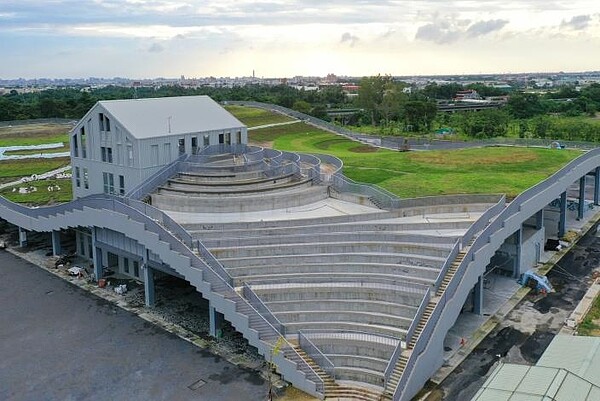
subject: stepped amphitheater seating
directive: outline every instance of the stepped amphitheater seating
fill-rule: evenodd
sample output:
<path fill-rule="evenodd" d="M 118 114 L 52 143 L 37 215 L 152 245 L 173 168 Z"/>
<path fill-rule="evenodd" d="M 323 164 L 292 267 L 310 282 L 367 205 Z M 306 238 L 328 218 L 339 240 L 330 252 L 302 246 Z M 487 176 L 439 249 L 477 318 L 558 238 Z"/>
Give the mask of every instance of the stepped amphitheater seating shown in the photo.
<path fill-rule="evenodd" d="M 341 201 L 330 198 L 338 193 L 297 174 L 287 173 L 269 178 L 261 171 L 236 172 L 236 164 L 229 155 L 171 178 L 152 195 L 152 203 L 176 219 L 219 260 L 233 279 L 234 286 L 248 285 L 285 327 L 288 339 L 296 341 L 300 332 L 334 363 L 336 380 L 383 387 L 385 369 L 397 345 L 403 340 L 426 293 L 435 282 L 445 261 L 456 241 L 489 206 L 485 204 L 420 206 L 388 211 L 377 209 L 374 204 L 363 206 L 359 213 L 343 209 L 349 198 L 346 193 Z M 328 216 L 312 216 L 309 212 L 325 202 L 335 202 Z M 198 212 L 205 220 L 198 220 Z"/>

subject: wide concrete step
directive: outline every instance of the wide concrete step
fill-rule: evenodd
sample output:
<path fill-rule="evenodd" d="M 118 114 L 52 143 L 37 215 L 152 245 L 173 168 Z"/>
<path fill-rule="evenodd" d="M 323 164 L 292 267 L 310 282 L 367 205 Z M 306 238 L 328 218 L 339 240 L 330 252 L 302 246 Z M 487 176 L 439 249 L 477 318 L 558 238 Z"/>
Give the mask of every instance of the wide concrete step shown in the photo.
<path fill-rule="evenodd" d="M 382 313 L 374 312 L 340 311 L 332 310 L 307 310 L 300 311 L 288 311 L 274 312 L 274 314 L 283 324 L 311 322 L 309 323 L 328 322 L 352 322 L 371 325 L 388 326 L 395 328 L 407 330 L 413 320 L 411 318 L 401 317 Z"/>
<path fill-rule="evenodd" d="M 333 364 L 334 366 L 355 367 L 369 369 L 375 371 L 384 372 L 387 367 L 389 361 L 383 359 L 377 358 L 358 355 L 332 354 L 328 354 L 327 357 Z"/>
<path fill-rule="evenodd" d="M 226 266 L 227 270 L 234 278 L 239 279 L 240 282 L 246 280 L 250 281 L 255 276 L 257 280 L 270 278 L 275 279 L 279 276 L 285 277 L 289 275 L 291 279 L 296 276 L 321 275 L 345 275 L 354 276 L 367 275 L 399 277 L 406 277 L 414 281 L 426 283 L 431 283 L 435 281 L 439 274 L 439 268 L 435 268 L 420 266 L 415 266 L 402 264 L 370 263 L 316 263 L 271 265 L 265 264 L 261 265 L 232 267 Z"/>
<path fill-rule="evenodd" d="M 274 182 L 267 184 L 263 184 L 251 186 L 238 186 L 234 185 L 214 187 L 207 185 L 202 186 L 193 184 L 170 183 L 167 185 L 159 187 L 158 193 L 163 194 L 177 194 L 189 196 L 212 197 L 246 196 L 256 194 L 271 194 L 285 192 L 292 190 L 297 190 L 301 188 L 307 188 L 313 185 L 312 180 L 307 179 L 284 182 Z"/>
<path fill-rule="evenodd" d="M 354 367 L 349 367 L 344 366 L 340 367 L 335 367 L 336 379 L 341 380 L 346 380 L 358 382 L 366 383 L 379 386 L 383 386 L 384 382 L 384 372 L 381 372 L 369 369 Z"/>
<path fill-rule="evenodd" d="M 251 285 L 268 284 L 305 283 L 311 283 L 328 282 L 332 280 L 337 281 L 367 282 L 388 283 L 393 284 L 401 281 L 424 285 L 433 285 L 435 279 L 429 279 L 416 276 L 372 273 L 353 273 L 339 272 L 335 273 L 326 271 L 319 273 L 283 273 L 277 274 L 273 273 L 262 275 L 247 275 L 234 277 L 234 286 L 240 286 L 245 283 Z"/>
<path fill-rule="evenodd" d="M 324 355 L 355 355 L 360 358 L 368 357 L 377 358 L 383 360 L 389 360 L 400 340 L 372 333 L 354 332 L 343 332 L 332 332 L 312 334 L 309 337 L 312 343 L 316 345 Z"/>
<path fill-rule="evenodd" d="M 317 220 L 309 219 L 264 221 L 260 222 L 226 223 L 191 223 L 182 225 L 191 232 L 193 236 L 199 239 L 256 237 L 290 235 L 318 233 L 370 231 L 381 232 L 395 232 L 402 233 L 407 231 L 428 230 L 455 230 L 466 231 L 473 223 L 475 219 L 464 219 L 464 215 L 458 216 L 454 219 L 434 220 L 426 222 L 408 222 L 394 212 L 379 212 L 366 215 L 351 215 L 322 217 Z"/>
<path fill-rule="evenodd" d="M 455 235 L 449 236 L 437 236 L 413 234 L 408 234 L 396 232 L 367 231 L 361 230 L 354 230 L 347 232 L 342 231 L 327 233 L 318 233 L 310 232 L 298 234 L 291 234 L 258 236 L 235 238 L 227 237 L 223 238 L 201 239 L 202 243 L 208 248 L 219 248 L 276 245 L 299 244 L 305 243 L 324 242 L 385 242 L 427 245 L 450 250 L 459 238 Z"/>
<path fill-rule="evenodd" d="M 283 209 L 291 207 L 303 206 L 317 202 L 327 198 L 327 188 L 323 186 L 311 186 L 307 188 L 289 189 L 281 193 L 268 193 L 239 196 L 228 196 L 224 197 L 210 196 L 188 196 L 177 194 L 151 194 L 152 205 L 160 209 L 182 212 L 211 212 L 218 213 L 247 212 L 279 209 Z"/>
<path fill-rule="evenodd" d="M 373 221 L 373 230 L 385 230 L 388 225 L 392 225 L 393 231 L 403 231 L 404 229 L 421 227 L 426 230 L 428 227 L 453 228 L 457 222 L 461 228 L 467 228 L 491 205 L 483 204 L 470 204 L 464 206 L 468 208 L 469 212 L 463 212 L 458 209 L 463 209 L 462 205 L 453 205 L 429 207 L 413 207 L 400 209 L 392 211 L 380 211 L 371 213 L 355 215 L 346 215 L 300 219 L 245 222 L 211 223 L 189 223 L 184 225 L 189 231 L 196 232 L 226 231 L 231 232 L 235 230 L 254 232 L 263 229 L 275 229 L 287 227 L 315 226 L 315 230 L 324 225 L 331 224 L 372 224 L 366 222 Z M 396 230 L 397 224 L 405 224 L 405 226 Z M 422 219 L 405 219 L 420 216 Z"/>
<path fill-rule="evenodd" d="M 230 171 L 226 172 L 204 171 L 188 171 L 186 172 L 180 172 L 177 176 L 182 179 L 194 180 L 196 182 L 206 182 L 215 183 L 222 182 L 226 183 L 231 181 L 244 180 L 249 180 L 265 178 L 264 171 L 254 171 L 236 172 Z"/>
<path fill-rule="evenodd" d="M 326 391 L 326 401 L 381 401 L 381 393 L 365 387 L 358 387 L 362 384 L 357 382 L 355 386 L 350 386 L 345 383 L 329 391 Z"/>
<path fill-rule="evenodd" d="M 376 263 L 391 265 L 395 264 L 429 268 L 440 269 L 445 259 L 442 257 L 438 257 L 410 254 L 402 254 L 398 253 L 394 254 L 362 252 L 364 253 L 322 253 L 298 255 L 267 255 L 252 257 L 230 258 L 219 258 L 219 260 L 226 268 L 245 267 L 261 265 L 289 265 L 341 263 L 355 264 Z"/>
<path fill-rule="evenodd" d="M 344 299 L 355 300 L 364 299 L 377 301 L 392 302 L 414 306 L 419 306 L 424 296 L 424 287 L 417 286 L 411 287 L 399 284 L 393 285 L 378 283 L 331 282 L 330 283 L 285 284 L 263 285 L 253 286 L 252 289 L 264 302 L 283 301 L 315 300 L 320 299 L 327 300 L 331 299 L 340 300 Z"/>
<path fill-rule="evenodd" d="M 223 180 L 213 180 L 205 181 L 206 176 L 196 175 L 185 175 L 181 174 L 174 178 L 168 180 L 168 183 L 174 185 L 186 185 L 190 187 L 204 187 L 209 188 L 230 187 L 247 187 L 251 188 L 255 186 L 267 185 L 277 183 L 287 183 L 295 180 L 295 175 L 291 173 L 286 174 L 273 177 L 267 177 L 262 174 L 253 174 L 250 176 L 238 174 L 233 174 L 222 176 Z M 209 176 L 210 178 L 214 178 L 214 176 Z"/>
<path fill-rule="evenodd" d="M 312 300 L 290 301 L 284 301 L 270 302 L 265 305 L 274 313 L 285 311 L 294 311 L 309 310 L 314 311 L 325 310 L 348 311 L 358 311 L 367 312 L 384 313 L 406 318 L 413 319 L 418 308 L 414 306 L 404 305 L 389 302 L 366 300 L 333 300 Z"/>
<path fill-rule="evenodd" d="M 252 246 L 242 246 L 222 248 L 209 248 L 210 252 L 217 258 L 237 258 L 271 256 L 284 255 L 304 255 L 318 253 L 361 253 L 365 252 L 389 254 L 404 254 L 433 257 L 442 258 L 446 258 L 450 250 L 449 246 L 443 247 L 439 247 L 435 245 L 394 242 L 373 241 L 355 242 L 350 241 L 346 242 L 323 242 L 301 243 L 260 245 Z"/>

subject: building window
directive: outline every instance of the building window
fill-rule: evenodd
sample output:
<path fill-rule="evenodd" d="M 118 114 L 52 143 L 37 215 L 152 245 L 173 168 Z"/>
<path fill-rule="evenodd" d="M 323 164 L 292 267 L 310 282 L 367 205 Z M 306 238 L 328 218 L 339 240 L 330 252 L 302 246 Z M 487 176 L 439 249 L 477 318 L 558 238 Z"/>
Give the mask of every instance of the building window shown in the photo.
<path fill-rule="evenodd" d="M 154 167 L 155 166 L 159 165 L 159 152 L 158 145 L 151 145 L 151 153 L 150 151 L 151 157 L 151 163 Z"/>
<path fill-rule="evenodd" d="M 106 116 L 104 116 L 105 124 L 105 131 L 110 132 L 111 130 L 110 119 Z"/>
<path fill-rule="evenodd" d="M 111 147 L 101 147 L 101 158 L 102 162 L 106 162 L 111 163 L 113 162 L 113 158 L 112 149 Z"/>
<path fill-rule="evenodd" d="M 164 163 L 167 164 L 171 162 L 171 148 L 170 143 L 164 143 L 164 147 L 163 145 L 164 151 Z"/>
<path fill-rule="evenodd" d="M 140 275 L 139 265 L 139 261 L 135 261 L 134 259 L 133 264 L 133 272 L 134 276 L 139 277 Z"/>
<path fill-rule="evenodd" d="M 123 175 L 119 175 L 119 194 L 122 196 L 126 195 L 125 194 L 125 180 Z"/>
<path fill-rule="evenodd" d="M 128 274 L 130 273 L 129 260 L 129 258 L 125 257 L 124 258 L 123 263 L 124 261 L 123 267 L 123 271 Z"/>
<path fill-rule="evenodd" d="M 241 131 L 237 131 L 236 135 L 237 137 L 237 143 L 240 144 L 242 143 L 242 138 Z"/>
<path fill-rule="evenodd" d="M 82 157 L 86 159 L 87 155 L 86 149 L 87 151 L 86 135 L 85 128 L 82 126 L 80 129 L 80 137 L 81 145 Z"/>
<path fill-rule="evenodd" d="M 85 189 L 89 189 L 89 182 L 88 169 L 84 167 L 83 170 L 83 179 L 84 187 Z"/>
<path fill-rule="evenodd" d="M 74 157 L 79 157 L 79 151 L 78 144 L 77 135 L 75 135 L 71 137 L 72 144 L 71 146 L 73 150 L 73 153 Z"/>
<path fill-rule="evenodd" d="M 103 113 L 99 113 L 99 129 L 101 132 L 104 131 L 104 115 Z"/>
<path fill-rule="evenodd" d="M 205 134 L 203 137 L 203 146 L 206 147 L 210 145 L 210 136 L 209 134 Z"/>
<path fill-rule="evenodd" d="M 131 167 L 132 165 L 133 167 L 133 147 L 131 144 L 127 144 L 127 165 Z"/>
<path fill-rule="evenodd" d="M 119 165 L 123 165 L 123 148 L 122 144 L 117 144 L 116 159 L 116 160 Z"/>
<path fill-rule="evenodd" d="M 219 144 L 224 144 L 224 134 L 222 133 L 220 134 L 219 135 Z"/>
<path fill-rule="evenodd" d="M 185 138 L 179 138 L 178 141 L 178 149 L 179 155 L 185 153 Z"/>
<path fill-rule="evenodd" d="M 192 137 L 191 139 L 191 143 L 192 153 L 193 155 L 197 154 L 198 149 L 197 138 L 198 137 Z"/>
<path fill-rule="evenodd" d="M 103 183 L 104 193 L 110 194 L 114 194 L 114 175 L 111 173 L 103 172 Z"/>
<path fill-rule="evenodd" d="M 226 133 L 225 134 L 225 144 L 230 145 L 231 145 L 231 134 L 232 133 L 228 132 Z"/>
<path fill-rule="evenodd" d="M 81 186 L 80 177 L 80 169 L 79 167 L 75 167 L 75 177 L 76 187 L 80 187 Z"/>

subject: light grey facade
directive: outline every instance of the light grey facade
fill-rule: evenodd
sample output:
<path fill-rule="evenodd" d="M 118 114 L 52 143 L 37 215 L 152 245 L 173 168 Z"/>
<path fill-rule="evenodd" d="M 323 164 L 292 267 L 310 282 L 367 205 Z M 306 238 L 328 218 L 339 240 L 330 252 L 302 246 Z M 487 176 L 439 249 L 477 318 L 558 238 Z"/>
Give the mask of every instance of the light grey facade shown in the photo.
<path fill-rule="evenodd" d="M 70 136 L 73 173 L 73 194 L 75 198 L 102 193 L 112 194 L 122 196 L 159 170 L 184 154 L 195 154 L 209 145 L 231 145 L 247 143 L 247 127 L 207 96 L 182 97 L 104 101 L 97 102 L 72 130 Z"/>

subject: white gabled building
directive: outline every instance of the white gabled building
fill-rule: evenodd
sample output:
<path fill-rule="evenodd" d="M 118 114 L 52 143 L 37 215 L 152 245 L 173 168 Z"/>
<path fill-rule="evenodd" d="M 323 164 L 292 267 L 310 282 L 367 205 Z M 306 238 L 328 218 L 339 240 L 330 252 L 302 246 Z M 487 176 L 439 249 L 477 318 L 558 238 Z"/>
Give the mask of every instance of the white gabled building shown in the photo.
<path fill-rule="evenodd" d="M 99 101 L 91 109 L 72 130 L 70 136 L 73 173 L 73 193 L 75 198 L 100 193 L 123 195 L 166 165 L 177 159 L 182 154 L 195 154 L 206 146 L 220 144 L 247 144 L 247 127 L 217 103 L 207 96 L 188 96 L 144 99 Z"/>

